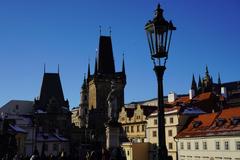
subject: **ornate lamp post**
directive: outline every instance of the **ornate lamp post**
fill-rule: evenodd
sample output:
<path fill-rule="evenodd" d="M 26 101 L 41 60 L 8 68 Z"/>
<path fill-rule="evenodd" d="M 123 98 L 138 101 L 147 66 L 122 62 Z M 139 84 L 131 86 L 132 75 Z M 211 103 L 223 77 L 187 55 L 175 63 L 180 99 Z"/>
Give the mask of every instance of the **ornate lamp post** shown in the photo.
<path fill-rule="evenodd" d="M 153 20 L 149 20 L 145 26 L 145 28 L 146 32 L 152 60 L 154 65 L 154 70 L 156 74 L 158 85 L 158 159 L 165 160 L 169 159 L 168 158 L 168 154 L 166 145 L 165 132 L 164 106 L 163 91 L 163 78 L 164 72 L 166 68 L 166 61 L 168 58 L 168 53 L 170 45 L 172 33 L 172 31 L 177 29 L 175 28 L 171 21 L 166 21 L 163 16 L 163 9 L 160 8 L 160 4 L 158 4 L 157 8 L 155 11 L 155 16 Z"/>

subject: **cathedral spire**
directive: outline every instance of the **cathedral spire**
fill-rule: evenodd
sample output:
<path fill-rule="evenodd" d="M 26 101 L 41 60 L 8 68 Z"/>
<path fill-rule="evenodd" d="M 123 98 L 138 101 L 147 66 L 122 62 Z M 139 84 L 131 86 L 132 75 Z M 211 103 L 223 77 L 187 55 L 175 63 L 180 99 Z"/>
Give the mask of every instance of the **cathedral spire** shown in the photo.
<path fill-rule="evenodd" d="M 124 54 L 123 52 L 123 56 L 122 67 L 122 72 L 125 76 L 125 63 L 124 58 Z"/>
<path fill-rule="evenodd" d="M 98 58 L 95 58 L 95 67 L 94 74 L 96 75 L 98 71 L 98 67 L 97 64 L 98 66 L 97 59 Z"/>
<path fill-rule="evenodd" d="M 90 61 L 88 64 L 88 71 L 87 78 L 90 78 Z"/>
<path fill-rule="evenodd" d="M 193 73 L 192 82 L 191 89 L 195 90 L 196 92 L 197 88 L 197 87 L 194 75 Z"/>
<path fill-rule="evenodd" d="M 84 72 L 84 78 L 82 86 L 82 89 L 86 89 L 87 83 L 86 78 L 86 74 Z"/>
<path fill-rule="evenodd" d="M 220 72 L 219 74 L 218 72 L 218 84 L 221 84 Z"/>
<path fill-rule="evenodd" d="M 200 75 L 199 75 L 198 88 L 198 90 L 202 88 L 202 81 Z"/>
<path fill-rule="evenodd" d="M 206 75 L 209 74 L 208 67 L 206 64 L 206 73 L 205 71 Z"/>

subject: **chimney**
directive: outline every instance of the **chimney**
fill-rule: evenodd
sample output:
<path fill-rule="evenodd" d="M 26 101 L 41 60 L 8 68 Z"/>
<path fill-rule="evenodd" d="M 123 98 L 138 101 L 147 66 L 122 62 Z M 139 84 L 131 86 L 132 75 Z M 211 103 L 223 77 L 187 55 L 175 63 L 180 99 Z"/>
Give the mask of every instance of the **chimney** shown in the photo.
<path fill-rule="evenodd" d="M 192 99 L 195 95 L 195 90 L 194 89 L 190 89 L 189 92 L 189 99 Z"/>
<path fill-rule="evenodd" d="M 227 91 L 226 87 L 221 87 L 221 95 L 226 98 L 227 98 Z"/>
<path fill-rule="evenodd" d="M 175 101 L 177 97 L 177 96 L 174 92 L 170 92 L 168 95 L 168 102 L 170 103 Z"/>

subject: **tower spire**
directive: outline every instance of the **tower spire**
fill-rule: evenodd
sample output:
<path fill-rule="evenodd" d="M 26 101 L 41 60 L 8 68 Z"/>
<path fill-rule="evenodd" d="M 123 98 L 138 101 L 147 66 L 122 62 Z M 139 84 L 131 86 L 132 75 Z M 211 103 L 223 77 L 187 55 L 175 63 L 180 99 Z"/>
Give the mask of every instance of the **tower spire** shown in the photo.
<path fill-rule="evenodd" d="M 95 58 L 95 68 L 94 72 L 95 76 L 97 73 L 97 64 L 98 66 L 97 62 L 97 58 Z"/>
<path fill-rule="evenodd" d="M 221 84 L 220 72 L 219 74 L 218 72 L 218 84 Z"/>
<path fill-rule="evenodd" d="M 200 75 L 199 76 L 198 87 L 198 91 L 201 92 L 202 86 L 202 81 Z"/>
<path fill-rule="evenodd" d="M 122 72 L 125 76 L 125 63 L 124 58 L 124 54 L 123 52 L 123 56 L 122 67 Z"/>
<path fill-rule="evenodd" d="M 209 74 L 208 67 L 206 64 L 206 72 L 205 72 L 207 76 Z"/>
<path fill-rule="evenodd" d="M 196 91 L 197 89 L 197 87 L 194 75 L 194 73 L 192 77 L 192 82 L 191 89 L 192 89 Z"/>
<path fill-rule="evenodd" d="M 88 62 L 88 71 L 87 78 L 90 78 L 90 62 Z"/>

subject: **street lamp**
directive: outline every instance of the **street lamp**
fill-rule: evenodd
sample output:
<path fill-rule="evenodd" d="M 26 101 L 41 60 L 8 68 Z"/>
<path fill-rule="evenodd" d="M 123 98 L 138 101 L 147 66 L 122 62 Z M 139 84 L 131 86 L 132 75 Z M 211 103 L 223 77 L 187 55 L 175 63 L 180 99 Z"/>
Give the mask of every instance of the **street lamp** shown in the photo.
<path fill-rule="evenodd" d="M 148 21 L 145 26 L 145 30 L 146 32 L 152 60 L 154 65 L 154 70 L 156 74 L 157 78 L 158 86 L 158 159 L 165 160 L 169 159 L 168 158 L 168 153 L 166 145 L 165 132 L 164 106 L 163 91 L 163 78 L 164 72 L 166 68 L 166 61 L 168 57 L 168 53 L 170 45 L 172 33 L 173 30 L 176 30 L 176 28 L 171 21 L 166 21 L 163 16 L 163 9 L 160 8 L 160 4 L 158 4 L 157 8 L 155 11 L 155 17 L 151 20 Z"/>

